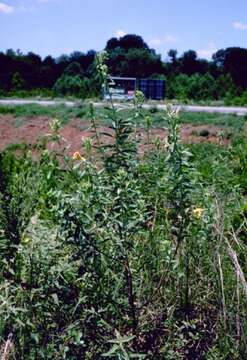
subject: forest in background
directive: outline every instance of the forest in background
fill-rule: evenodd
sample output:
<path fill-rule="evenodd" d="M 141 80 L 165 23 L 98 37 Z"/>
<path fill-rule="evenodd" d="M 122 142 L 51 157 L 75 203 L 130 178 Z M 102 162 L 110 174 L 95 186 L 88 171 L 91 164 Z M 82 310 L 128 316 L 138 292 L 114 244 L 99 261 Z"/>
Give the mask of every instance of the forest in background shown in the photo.
<path fill-rule="evenodd" d="M 166 83 L 166 98 L 185 102 L 189 100 L 201 101 L 208 100 L 223 100 L 226 105 L 247 105 L 247 49 L 238 47 L 231 47 L 219 50 L 213 55 L 211 60 L 200 59 L 194 50 L 188 50 L 179 56 L 177 50 L 170 49 L 165 60 L 145 43 L 139 35 L 128 34 L 118 39 L 114 37 L 107 41 L 105 48 L 108 53 L 108 60 L 107 64 L 110 70 L 110 74 L 117 76 L 132 76 L 140 78 L 147 78 L 164 79 Z M 0 96 L 13 96 L 20 97 L 39 96 L 52 97 L 71 96 L 83 98 L 90 97 L 96 97 L 100 95 L 101 86 L 95 71 L 95 63 L 96 51 L 90 50 L 86 53 L 75 51 L 69 55 L 62 55 L 56 59 L 49 55 L 44 58 L 32 52 L 24 54 L 19 50 L 8 49 L 5 53 L 0 51 Z"/>

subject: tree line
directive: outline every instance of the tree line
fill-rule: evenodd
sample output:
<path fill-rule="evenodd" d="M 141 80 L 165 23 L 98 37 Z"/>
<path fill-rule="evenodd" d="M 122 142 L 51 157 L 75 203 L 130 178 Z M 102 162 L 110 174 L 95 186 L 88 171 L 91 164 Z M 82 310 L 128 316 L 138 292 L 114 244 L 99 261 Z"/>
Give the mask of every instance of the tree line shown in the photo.
<path fill-rule="evenodd" d="M 150 78 L 164 79 L 166 83 L 166 97 L 182 100 L 190 99 L 199 100 L 214 100 L 223 99 L 229 104 L 234 103 L 238 105 L 247 105 L 247 49 L 238 47 L 231 47 L 219 50 L 213 55 L 211 60 L 200 59 L 194 50 L 188 50 L 179 57 L 176 49 L 169 50 L 166 60 L 162 60 L 161 55 L 149 47 L 140 36 L 129 34 L 122 37 L 109 39 L 106 44 L 105 49 L 108 53 L 108 64 L 111 74 L 117 76 L 134 76 L 140 78 Z M 77 96 L 81 97 L 96 96 L 100 95 L 100 83 L 95 74 L 95 61 L 96 51 L 90 50 L 86 53 L 78 51 L 55 58 L 50 55 L 44 58 L 32 52 L 26 54 L 10 49 L 5 52 L 0 52 L 0 95 L 20 94 L 22 97 L 26 94 L 36 94 L 55 96 Z"/>

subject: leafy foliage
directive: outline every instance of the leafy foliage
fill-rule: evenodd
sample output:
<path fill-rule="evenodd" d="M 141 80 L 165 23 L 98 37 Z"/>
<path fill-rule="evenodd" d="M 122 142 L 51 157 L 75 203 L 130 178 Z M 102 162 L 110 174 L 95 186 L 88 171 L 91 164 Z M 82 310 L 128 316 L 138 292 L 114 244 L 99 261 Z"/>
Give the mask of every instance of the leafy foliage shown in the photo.
<path fill-rule="evenodd" d="M 140 36 L 133 34 L 128 34 L 118 38 L 112 38 L 107 41 L 105 49 L 108 55 L 109 74 L 117 76 L 132 76 L 130 77 L 165 79 L 167 88 L 166 97 L 171 99 L 175 98 L 181 100 L 225 100 L 227 105 L 233 104 L 242 106 L 246 105 L 246 97 L 244 93 L 247 89 L 247 79 L 246 66 L 247 50 L 243 48 L 233 47 L 218 50 L 212 57 L 211 61 L 200 59 L 194 50 L 187 50 L 179 58 L 176 49 L 168 50 L 168 60 L 162 62 L 161 55 L 154 50 L 150 48 Z M 101 84 L 95 74 L 96 62 L 96 51 L 90 50 L 86 53 L 75 51 L 69 55 L 62 55 L 56 59 L 48 55 L 43 59 L 38 55 L 31 52 L 25 54 L 11 49 L 0 53 L 0 96 L 8 96 L 31 97 L 36 95 L 41 96 L 76 96 L 89 97 L 101 95 Z"/>
<path fill-rule="evenodd" d="M 138 153 L 138 141 L 134 133 L 139 121 L 144 120 L 148 131 L 153 122 L 143 113 L 142 105 L 144 100 L 141 93 L 136 93 L 132 115 L 126 118 L 112 106 L 106 110 L 107 121 L 111 126 L 109 147 L 102 143 L 103 134 L 98 130 L 94 110 L 91 105 L 92 127 L 98 140 L 96 149 L 98 153 L 97 161 L 92 161 L 91 143 L 86 143 L 88 158 L 83 158 L 80 148 L 71 158 L 59 156 L 45 147 L 46 141 L 61 142 L 60 122 L 54 119 L 48 139 L 34 148 L 40 151 L 38 159 L 32 159 L 32 148 L 23 148 L 16 153 L 14 147 L 0 154 L 0 246 L 1 250 L 0 291 L 0 352 L 7 354 L 9 359 L 96 359 L 105 358 L 122 359 L 225 359 L 245 359 L 247 347 L 246 307 L 247 303 L 246 262 L 246 139 L 239 137 L 227 148 L 210 145 L 184 146 L 180 140 L 180 116 L 170 108 L 163 115 L 168 132 L 166 141 L 156 140 L 152 151 L 141 158 Z M 101 81 L 106 80 L 108 70 L 104 65 L 105 57 L 101 55 L 97 58 Z"/>

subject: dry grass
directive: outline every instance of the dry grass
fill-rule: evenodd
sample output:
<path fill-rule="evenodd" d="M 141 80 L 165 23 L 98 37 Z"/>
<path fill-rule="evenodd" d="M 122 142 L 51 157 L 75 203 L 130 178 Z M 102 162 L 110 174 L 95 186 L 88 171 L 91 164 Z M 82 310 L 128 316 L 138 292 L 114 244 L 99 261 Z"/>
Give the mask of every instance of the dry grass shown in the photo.
<path fill-rule="evenodd" d="M 13 339 L 13 335 L 11 332 L 8 337 L 7 341 L 4 342 L 0 349 L 0 360 L 9 360 L 14 353 L 14 346 Z"/>

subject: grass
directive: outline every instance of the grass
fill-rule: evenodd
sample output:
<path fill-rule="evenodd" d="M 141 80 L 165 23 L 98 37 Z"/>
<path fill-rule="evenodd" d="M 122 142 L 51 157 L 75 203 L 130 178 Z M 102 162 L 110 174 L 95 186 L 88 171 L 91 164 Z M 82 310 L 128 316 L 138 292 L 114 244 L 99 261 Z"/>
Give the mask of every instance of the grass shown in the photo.
<path fill-rule="evenodd" d="M 63 123 L 67 123 L 74 118 L 88 118 L 89 111 L 89 107 L 87 104 L 83 104 L 73 107 L 66 107 L 65 105 L 47 106 L 47 107 L 36 104 L 28 104 L 30 105 L 6 106 L 0 106 L 0 115 L 10 114 L 17 118 L 33 117 L 38 116 L 46 116 L 52 118 L 59 118 Z M 240 116 L 228 114 L 210 113 L 199 113 L 181 112 L 181 124 L 204 125 L 212 125 L 232 128 L 237 132 L 241 131 L 247 122 L 247 116 Z M 167 122 L 164 117 L 164 111 L 161 111 L 154 107 L 148 110 L 143 110 L 143 117 L 147 116 L 151 116 L 153 126 L 158 127 L 167 126 Z M 101 122 L 107 125 L 108 111 L 103 107 L 98 107 L 95 110 L 97 118 L 101 118 Z M 127 119 L 134 115 L 134 110 L 130 109 L 120 109 L 123 118 Z M 139 119 L 138 121 L 140 125 L 145 125 L 145 120 Z"/>
<path fill-rule="evenodd" d="M 41 116 L 46 116 L 50 118 L 58 118 L 64 123 L 69 122 L 73 118 L 79 117 L 83 117 L 87 114 L 87 109 L 84 105 L 80 105 L 75 107 L 68 107 L 62 104 L 54 106 L 43 106 L 36 104 L 29 104 L 27 105 L 23 105 L 11 106 L 13 105 L 5 106 L 0 106 L 0 115 L 12 115 L 16 118 L 25 118 Z"/>
<path fill-rule="evenodd" d="M 64 159 L 67 165 L 62 171 L 55 153 L 44 150 L 39 161 L 33 161 L 31 153 L 25 145 L 13 146 L 0 155 L 0 299 L 0 349 L 7 347 L 7 338 L 12 340 L 13 359 L 92 359 L 108 358 L 124 360 L 129 359 L 182 360 L 219 359 L 244 360 L 247 348 L 245 280 L 246 266 L 245 214 L 246 210 L 246 138 L 236 138 L 246 119 L 216 114 L 181 114 L 181 122 L 207 125 L 219 122 L 223 127 L 232 124 L 235 139 L 230 147 L 207 144 L 183 145 L 179 140 L 179 125 L 177 116 L 154 110 L 142 112 L 131 120 L 136 111 L 112 111 L 102 108 L 96 110 L 96 117 L 105 124 L 111 124 L 114 132 L 114 144 L 98 148 L 102 166 L 96 166 L 89 145 L 84 159 L 80 157 Z M 168 147 L 157 146 L 142 159 L 136 155 L 130 135 L 136 118 L 142 126 L 147 115 L 152 118 L 154 126 L 168 126 Z M 62 106 L 44 108 L 36 105 L 10 108 L 18 126 L 26 117 L 43 115 L 69 121 L 72 117 L 88 118 L 88 106 L 69 108 Z M 51 128 L 53 132 L 51 141 L 59 140 L 59 123 L 54 121 Z M 239 127 L 234 123 L 243 121 Z"/>
<path fill-rule="evenodd" d="M 190 123 L 196 125 L 200 125 L 209 124 L 219 126 L 227 127 L 231 127 L 235 129 L 237 131 L 242 129 L 243 127 L 247 122 L 247 117 L 228 114 L 210 113 L 195 113 L 183 112 L 181 115 L 181 122 L 184 123 Z"/>

